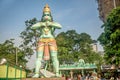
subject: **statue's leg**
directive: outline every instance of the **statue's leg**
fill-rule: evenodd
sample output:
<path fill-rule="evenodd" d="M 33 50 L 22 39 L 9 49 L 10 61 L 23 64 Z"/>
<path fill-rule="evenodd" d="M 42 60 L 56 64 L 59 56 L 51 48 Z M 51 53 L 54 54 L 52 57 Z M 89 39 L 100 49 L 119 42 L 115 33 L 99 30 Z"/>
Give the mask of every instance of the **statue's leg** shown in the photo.
<path fill-rule="evenodd" d="M 55 46 L 50 46 L 51 59 L 52 59 L 54 70 L 55 68 L 55 73 L 58 78 L 59 76 L 59 62 L 57 56 L 57 51 Z"/>
<path fill-rule="evenodd" d="M 41 61 L 42 59 L 44 46 L 40 46 L 38 49 L 37 53 L 36 66 L 35 70 L 35 74 L 36 75 L 32 76 L 38 78 L 39 76 L 40 69 L 41 65 Z"/>

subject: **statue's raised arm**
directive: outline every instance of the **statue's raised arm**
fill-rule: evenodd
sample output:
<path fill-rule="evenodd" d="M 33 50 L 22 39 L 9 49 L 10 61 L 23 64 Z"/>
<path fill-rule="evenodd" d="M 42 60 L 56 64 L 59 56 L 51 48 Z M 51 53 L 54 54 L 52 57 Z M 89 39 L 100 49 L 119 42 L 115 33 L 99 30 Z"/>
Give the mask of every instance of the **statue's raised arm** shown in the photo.
<path fill-rule="evenodd" d="M 55 28 L 61 29 L 63 27 L 58 23 L 56 22 L 52 22 L 51 26 L 53 26 Z"/>
<path fill-rule="evenodd" d="M 45 26 L 45 23 L 41 22 L 39 22 L 31 26 L 31 29 L 37 29 L 43 26 Z"/>

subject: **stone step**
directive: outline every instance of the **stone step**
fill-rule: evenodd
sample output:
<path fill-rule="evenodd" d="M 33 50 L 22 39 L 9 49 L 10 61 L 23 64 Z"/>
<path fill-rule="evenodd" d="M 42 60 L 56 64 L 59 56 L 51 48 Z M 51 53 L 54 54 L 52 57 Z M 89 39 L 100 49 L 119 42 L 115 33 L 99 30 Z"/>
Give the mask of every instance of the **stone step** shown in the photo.
<path fill-rule="evenodd" d="M 20 80 L 65 80 L 65 78 L 63 77 L 59 77 L 61 78 L 25 78 Z"/>

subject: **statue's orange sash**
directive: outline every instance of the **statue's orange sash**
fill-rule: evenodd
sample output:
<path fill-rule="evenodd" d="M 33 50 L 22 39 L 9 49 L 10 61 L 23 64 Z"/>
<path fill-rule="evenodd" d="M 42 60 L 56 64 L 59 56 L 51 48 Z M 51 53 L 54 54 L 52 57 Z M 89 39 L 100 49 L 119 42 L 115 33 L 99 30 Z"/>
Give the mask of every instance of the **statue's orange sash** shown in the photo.
<path fill-rule="evenodd" d="M 39 40 L 39 42 L 38 46 L 41 45 L 45 46 L 44 47 L 44 54 L 43 59 L 45 60 L 49 60 L 50 58 L 50 46 L 54 46 L 56 49 L 57 51 L 56 40 L 53 38 L 47 38 L 49 39 L 45 38 L 43 38 Z"/>

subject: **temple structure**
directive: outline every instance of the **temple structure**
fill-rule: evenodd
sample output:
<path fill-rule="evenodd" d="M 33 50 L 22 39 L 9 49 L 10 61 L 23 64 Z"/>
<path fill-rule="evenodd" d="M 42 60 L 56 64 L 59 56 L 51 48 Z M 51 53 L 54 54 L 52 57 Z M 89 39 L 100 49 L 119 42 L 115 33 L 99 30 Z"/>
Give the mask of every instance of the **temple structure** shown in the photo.
<path fill-rule="evenodd" d="M 60 65 L 59 69 L 61 73 L 65 71 L 70 71 L 71 80 L 72 78 L 73 80 L 73 75 L 76 70 L 79 70 L 82 74 L 83 76 L 85 71 L 89 71 L 96 72 L 97 67 L 95 63 L 85 63 L 83 59 L 80 59 L 77 63 L 71 64 L 66 64 Z"/>

